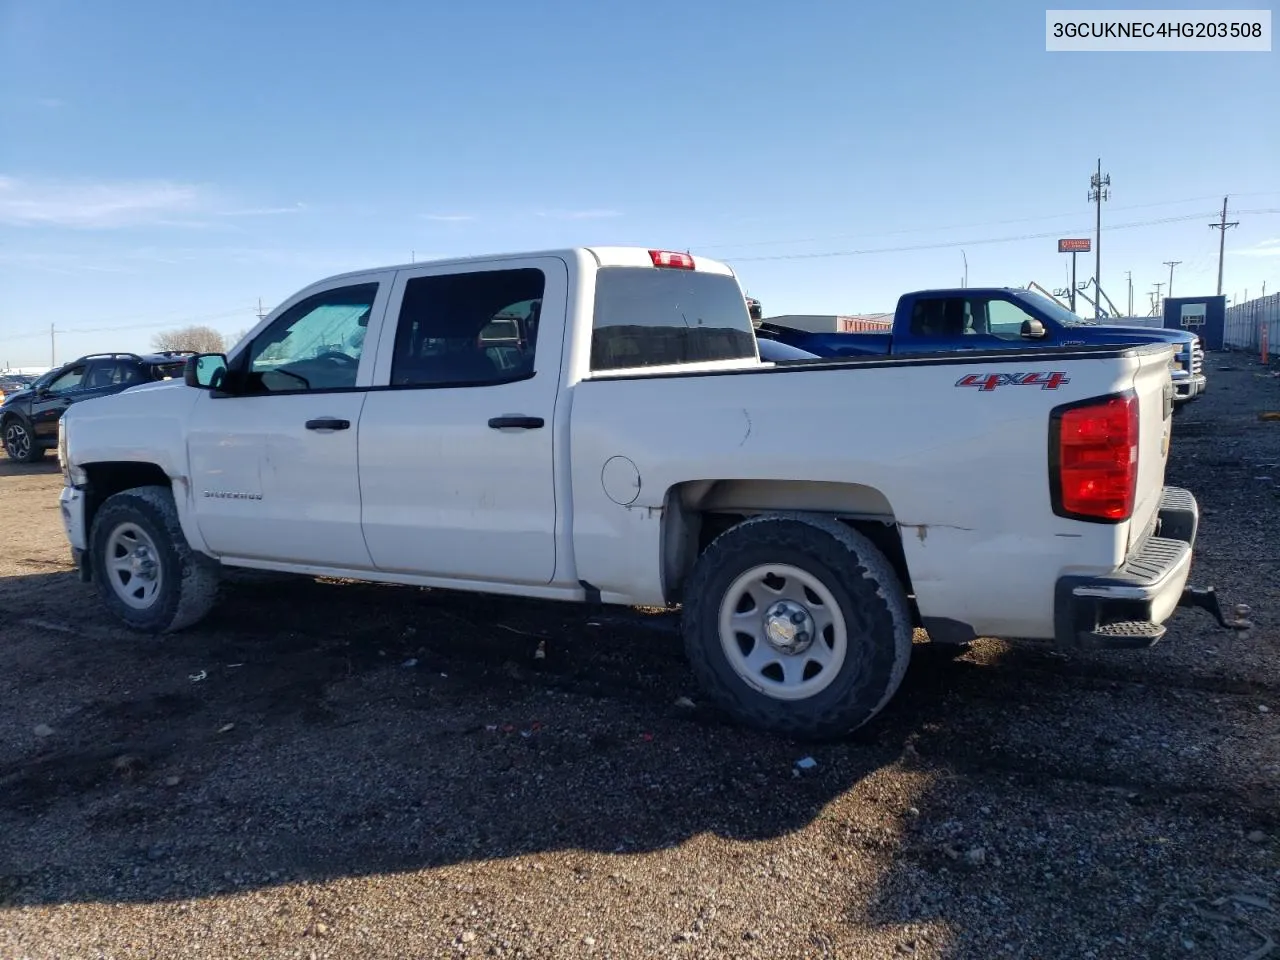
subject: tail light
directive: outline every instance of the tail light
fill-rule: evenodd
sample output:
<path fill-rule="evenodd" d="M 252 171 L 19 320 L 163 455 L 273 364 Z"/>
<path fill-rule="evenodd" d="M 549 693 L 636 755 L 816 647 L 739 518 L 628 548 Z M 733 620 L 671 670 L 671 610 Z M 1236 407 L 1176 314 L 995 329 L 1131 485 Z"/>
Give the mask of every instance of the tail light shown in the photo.
<path fill-rule="evenodd" d="M 694 270 L 695 266 L 693 257 L 688 253 L 654 250 L 648 250 L 653 266 L 659 267 Z"/>
<path fill-rule="evenodd" d="M 1051 413 L 1049 458 L 1052 506 L 1055 514 L 1066 518 L 1096 522 L 1120 522 L 1130 519 L 1135 505 L 1139 450 L 1139 403 L 1136 394 L 1128 393 L 1060 406 Z"/>

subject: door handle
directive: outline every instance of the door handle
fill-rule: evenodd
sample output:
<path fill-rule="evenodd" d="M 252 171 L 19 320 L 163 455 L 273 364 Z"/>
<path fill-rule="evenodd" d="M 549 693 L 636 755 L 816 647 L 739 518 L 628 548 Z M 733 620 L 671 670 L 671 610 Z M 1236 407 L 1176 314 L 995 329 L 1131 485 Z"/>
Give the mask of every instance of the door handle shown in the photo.
<path fill-rule="evenodd" d="M 309 430 L 344 430 L 350 428 L 350 421 L 344 419 L 330 418 L 317 418 L 306 421 L 305 427 Z"/>
<path fill-rule="evenodd" d="M 544 426 L 544 418 L 518 415 L 508 415 L 489 419 L 488 426 L 494 429 L 505 429 L 509 428 L 524 429 L 538 429 Z"/>

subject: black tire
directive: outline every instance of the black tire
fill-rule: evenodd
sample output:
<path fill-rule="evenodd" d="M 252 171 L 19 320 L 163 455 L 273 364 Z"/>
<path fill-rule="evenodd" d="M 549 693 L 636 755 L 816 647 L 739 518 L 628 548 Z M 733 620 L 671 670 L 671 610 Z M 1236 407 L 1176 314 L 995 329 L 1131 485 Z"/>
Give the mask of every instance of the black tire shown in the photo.
<path fill-rule="evenodd" d="M 153 634 L 174 632 L 193 625 L 205 616 L 216 603 L 220 579 L 220 567 L 215 561 L 192 550 L 183 535 L 171 489 L 161 486 L 144 486 L 118 493 L 107 499 L 94 518 L 89 542 L 93 577 L 103 601 L 116 617 L 133 629 Z M 160 583 L 150 604 L 143 608 L 131 606 L 123 600 L 113 584 L 108 552 L 113 534 L 130 526 L 138 527 L 154 544 Z"/>
<path fill-rule="evenodd" d="M 4 421 L 0 431 L 3 435 L 3 443 L 6 455 L 15 462 L 27 464 L 36 463 L 44 457 L 46 450 L 39 445 L 29 424 L 15 415 Z"/>
<path fill-rule="evenodd" d="M 911 656 L 913 631 L 906 593 L 890 562 L 867 538 L 832 518 L 794 514 L 775 514 L 748 519 L 718 536 L 698 559 L 686 586 L 682 626 L 686 651 L 695 674 L 709 697 L 737 721 L 761 730 L 802 739 L 828 739 L 845 735 L 870 721 L 888 703 L 902 682 Z M 720 638 L 720 608 L 733 584 L 743 573 L 765 564 L 789 564 L 819 581 L 835 600 L 846 625 L 846 654 L 827 687 L 801 699 L 780 700 L 748 683 L 732 665 Z"/>

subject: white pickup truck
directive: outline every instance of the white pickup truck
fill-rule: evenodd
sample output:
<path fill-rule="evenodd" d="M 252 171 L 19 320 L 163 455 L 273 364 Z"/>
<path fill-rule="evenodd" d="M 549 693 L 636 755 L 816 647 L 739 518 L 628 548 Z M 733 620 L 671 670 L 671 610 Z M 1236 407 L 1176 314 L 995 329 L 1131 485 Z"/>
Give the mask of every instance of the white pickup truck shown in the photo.
<path fill-rule="evenodd" d="M 184 380 L 150 384 L 71 407 L 60 424 L 61 512 L 78 567 L 117 618 L 142 632 L 163 633 L 193 625 L 214 605 L 221 567 L 241 567 L 565 600 L 630 605 L 682 605 L 683 642 L 706 694 L 739 721 L 795 736 L 832 737 L 862 725 L 888 703 L 907 670 L 916 625 L 938 642 L 963 643 L 978 636 L 1045 639 L 1067 648 L 1154 644 L 1177 605 L 1197 602 L 1186 582 L 1199 515 L 1191 493 L 1163 486 L 1171 420 L 1170 345 L 1087 347 L 773 363 L 761 361 L 742 288 L 728 266 L 685 253 L 603 246 L 405 265 L 330 277 L 297 293 L 264 319 L 230 354 L 191 357 Z"/>

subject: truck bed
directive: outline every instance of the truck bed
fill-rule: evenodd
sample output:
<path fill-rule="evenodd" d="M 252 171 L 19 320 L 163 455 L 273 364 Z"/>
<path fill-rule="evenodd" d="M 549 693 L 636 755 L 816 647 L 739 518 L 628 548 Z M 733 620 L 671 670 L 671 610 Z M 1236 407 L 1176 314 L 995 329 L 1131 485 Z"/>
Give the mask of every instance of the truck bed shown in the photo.
<path fill-rule="evenodd" d="M 964 619 L 983 635 L 1041 638 L 1053 621 L 1054 583 L 1063 570 L 1104 573 L 1122 565 L 1132 542 L 1154 516 L 1164 480 L 1159 436 L 1170 345 L 1099 346 L 811 360 L 743 370 L 595 378 L 576 385 L 570 414 L 575 522 L 573 542 L 578 568 L 592 571 L 605 599 L 644 584 L 641 596 L 625 597 L 628 602 L 663 602 L 667 592 L 647 558 L 664 549 L 662 517 L 689 508 L 715 508 L 717 492 L 698 487 L 732 461 L 738 483 L 758 498 L 765 486 L 803 477 L 827 485 L 828 500 L 813 507 L 898 526 L 912 587 L 921 614 Z M 1138 506 L 1129 523 L 1087 524 L 1055 515 L 1051 500 L 1046 439 L 1051 411 L 1064 404 L 1136 389 L 1143 413 Z M 639 495 L 623 509 L 606 491 L 599 466 L 613 457 L 634 465 Z M 805 417 L 816 394 L 844 413 L 839 419 Z"/>

